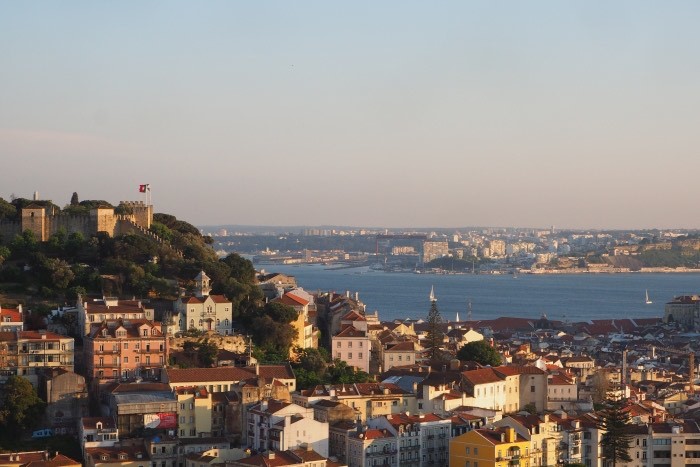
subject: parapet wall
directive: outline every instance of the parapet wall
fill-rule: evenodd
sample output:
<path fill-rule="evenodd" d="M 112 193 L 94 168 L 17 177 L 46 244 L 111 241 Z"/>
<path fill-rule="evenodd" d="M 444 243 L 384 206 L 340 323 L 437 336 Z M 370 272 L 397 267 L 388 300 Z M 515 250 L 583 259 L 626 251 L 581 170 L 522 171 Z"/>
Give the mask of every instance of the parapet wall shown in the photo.
<path fill-rule="evenodd" d="M 240 335 L 225 336 L 214 334 L 195 338 L 191 337 L 174 337 L 170 339 L 170 346 L 171 350 L 182 350 L 185 342 L 201 340 L 208 338 L 210 342 L 214 342 L 218 348 L 237 353 L 245 353 L 247 350 L 247 344 L 244 336 Z"/>

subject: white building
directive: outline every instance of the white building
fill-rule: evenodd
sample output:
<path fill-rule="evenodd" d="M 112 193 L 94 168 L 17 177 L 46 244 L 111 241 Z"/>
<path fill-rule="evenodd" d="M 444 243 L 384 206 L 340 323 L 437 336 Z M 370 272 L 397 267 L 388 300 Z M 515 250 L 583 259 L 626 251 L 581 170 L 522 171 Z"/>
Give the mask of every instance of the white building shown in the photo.
<path fill-rule="evenodd" d="M 324 457 L 328 457 L 328 446 L 329 424 L 314 420 L 314 411 L 312 407 L 306 408 L 298 405 L 277 400 L 269 400 L 253 406 L 248 412 L 246 421 L 248 446 L 252 449 L 259 451 L 275 450 L 280 451 L 297 448 L 303 445 L 310 447 Z"/>
<path fill-rule="evenodd" d="M 213 331 L 222 335 L 232 334 L 232 304 L 224 295 L 210 295 L 211 289 L 211 280 L 202 270 L 195 279 L 196 290 L 194 295 L 181 298 L 174 303 L 174 310 L 177 321 L 177 326 L 181 332 L 193 329 L 204 332 Z"/>

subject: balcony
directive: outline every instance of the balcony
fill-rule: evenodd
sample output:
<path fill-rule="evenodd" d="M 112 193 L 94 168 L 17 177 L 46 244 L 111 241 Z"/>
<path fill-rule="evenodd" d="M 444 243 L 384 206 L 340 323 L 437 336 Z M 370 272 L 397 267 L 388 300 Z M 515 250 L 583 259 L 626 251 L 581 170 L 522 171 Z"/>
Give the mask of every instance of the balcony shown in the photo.
<path fill-rule="evenodd" d="M 140 349 L 139 352 L 143 354 L 149 354 L 160 353 L 164 352 L 164 349 L 156 348 L 146 348 L 144 349 Z"/>
<path fill-rule="evenodd" d="M 387 449 L 375 451 L 367 451 L 366 453 L 366 457 L 375 457 L 391 455 L 398 453 L 396 448 L 389 448 L 391 449 Z"/>

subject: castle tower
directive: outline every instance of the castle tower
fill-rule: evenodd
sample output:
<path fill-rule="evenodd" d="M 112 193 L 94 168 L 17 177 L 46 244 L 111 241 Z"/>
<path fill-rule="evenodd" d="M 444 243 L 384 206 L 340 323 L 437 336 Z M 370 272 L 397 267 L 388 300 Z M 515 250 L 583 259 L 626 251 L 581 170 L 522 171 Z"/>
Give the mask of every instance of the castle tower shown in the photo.
<path fill-rule="evenodd" d="M 120 204 L 121 205 L 128 209 L 133 217 L 133 222 L 145 229 L 149 229 L 153 220 L 153 206 L 145 204 L 143 201 L 121 201 Z"/>
<path fill-rule="evenodd" d="M 49 227 L 46 216 L 46 208 L 40 205 L 32 203 L 22 209 L 21 212 L 22 217 L 21 224 L 21 231 L 29 230 L 33 233 L 37 241 L 44 242 L 48 240 L 49 234 Z"/>
<path fill-rule="evenodd" d="M 204 271 L 200 271 L 200 273 L 196 276 L 195 281 L 196 285 L 195 290 L 195 295 L 198 297 L 205 297 L 209 295 L 211 291 L 211 280 Z"/>

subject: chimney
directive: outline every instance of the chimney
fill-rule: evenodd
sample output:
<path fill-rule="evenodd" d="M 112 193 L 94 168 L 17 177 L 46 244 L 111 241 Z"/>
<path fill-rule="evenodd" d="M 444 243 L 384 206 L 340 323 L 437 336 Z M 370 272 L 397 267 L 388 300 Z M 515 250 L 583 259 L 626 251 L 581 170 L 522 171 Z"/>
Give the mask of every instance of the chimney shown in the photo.
<path fill-rule="evenodd" d="M 267 458 L 270 459 L 275 459 L 275 453 L 272 451 L 268 451 Z"/>
<path fill-rule="evenodd" d="M 506 430 L 505 434 L 506 442 L 511 443 L 515 442 L 516 438 L 515 430 L 511 427 L 507 427 Z"/>

